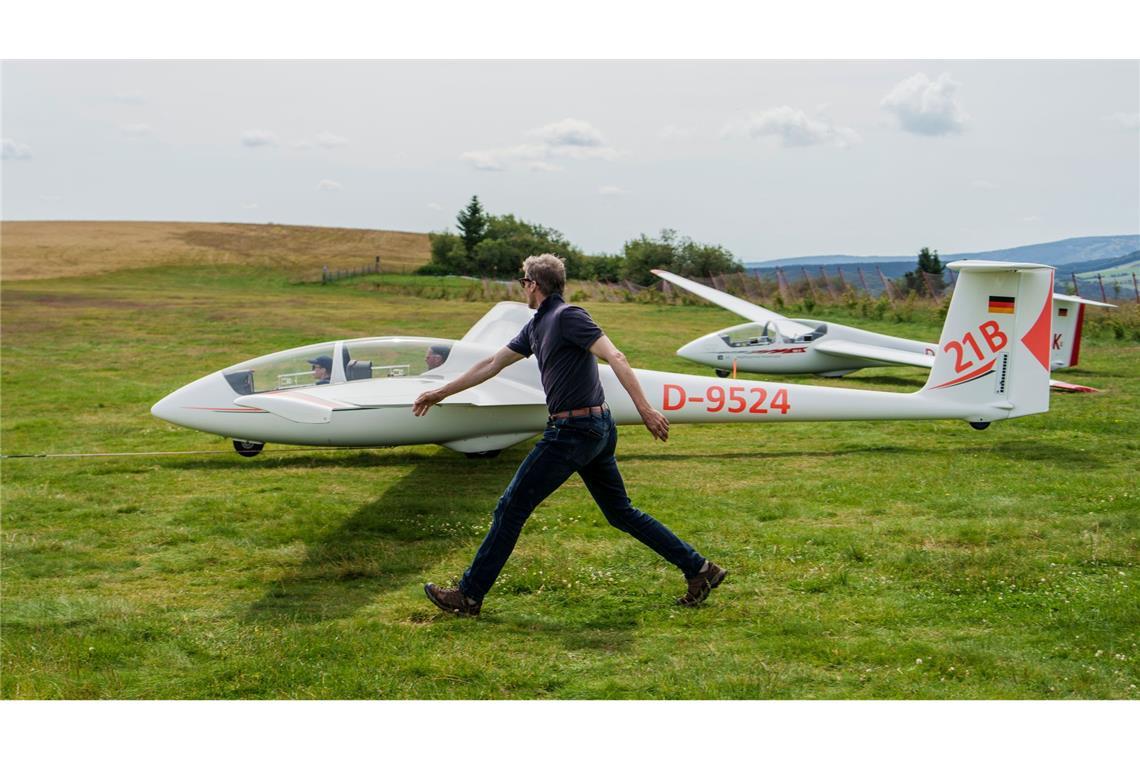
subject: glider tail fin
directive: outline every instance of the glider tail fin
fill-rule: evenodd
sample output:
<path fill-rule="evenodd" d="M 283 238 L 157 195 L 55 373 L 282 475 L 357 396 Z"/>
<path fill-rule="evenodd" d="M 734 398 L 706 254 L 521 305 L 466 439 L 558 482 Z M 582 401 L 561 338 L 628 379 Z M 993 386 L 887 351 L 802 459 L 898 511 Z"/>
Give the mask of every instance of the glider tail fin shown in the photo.
<path fill-rule="evenodd" d="M 1075 296 L 1063 295 L 1054 293 L 1053 328 L 1051 343 L 1052 356 L 1051 368 L 1055 370 L 1078 365 L 1083 324 L 1086 306 L 1094 306 L 1108 308 L 1117 308 L 1112 304 L 1094 301 Z"/>
<path fill-rule="evenodd" d="M 968 405 L 979 409 L 978 422 L 1040 413 L 1048 411 L 1052 305 L 1053 267 L 1037 264 L 965 260 L 948 264 L 959 274 L 929 379 L 921 392 L 940 401 Z"/>

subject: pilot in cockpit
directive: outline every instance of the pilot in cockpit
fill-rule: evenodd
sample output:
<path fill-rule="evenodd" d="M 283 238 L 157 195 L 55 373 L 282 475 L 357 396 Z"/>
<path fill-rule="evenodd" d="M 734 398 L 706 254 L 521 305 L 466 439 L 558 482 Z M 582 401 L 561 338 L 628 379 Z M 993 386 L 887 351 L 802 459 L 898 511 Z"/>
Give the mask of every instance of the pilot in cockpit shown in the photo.
<path fill-rule="evenodd" d="M 314 359 L 308 359 L 307 362 L 314 367 L 312 371 L 315 384 L 320 385 L 329 383 L 331 379 L 332 357 L 325 355 L 321 355 Z"/>
<path fill-rule="evenodd" d="M 429 371 L 437 368 L 447 360 L 450 351 L 450 347 L 443 345 L 432 345 L 427 350 L 425 357 L 425 363 Z"/>

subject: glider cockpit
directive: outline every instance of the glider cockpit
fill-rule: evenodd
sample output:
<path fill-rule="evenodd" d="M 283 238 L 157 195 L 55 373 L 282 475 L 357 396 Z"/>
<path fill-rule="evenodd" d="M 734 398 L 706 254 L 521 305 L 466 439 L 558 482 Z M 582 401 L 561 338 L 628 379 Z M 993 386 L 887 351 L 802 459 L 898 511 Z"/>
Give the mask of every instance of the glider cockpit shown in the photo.
<path fill-rule="evenodd" d="M 718 334 L 719 338 L 730 348 L 744 348 L 782 343 L 789 344 L 811 342 L 827 332 L 827 324 L 821 324 L 813 329 L 795 321 L 780 319 L 738 325 Z"/>
<path fill-rule="evenodd" d="M 350 340 L 322 343 L 287 350 L 248 360 L 223 370 L 222 374 L 235 392 L 244 395 L 323 385 L 331 385 L 362 380 L 410 377 L 434 372 L 447 362 L 454 341 L 443 339 L 389 337 Z"/>

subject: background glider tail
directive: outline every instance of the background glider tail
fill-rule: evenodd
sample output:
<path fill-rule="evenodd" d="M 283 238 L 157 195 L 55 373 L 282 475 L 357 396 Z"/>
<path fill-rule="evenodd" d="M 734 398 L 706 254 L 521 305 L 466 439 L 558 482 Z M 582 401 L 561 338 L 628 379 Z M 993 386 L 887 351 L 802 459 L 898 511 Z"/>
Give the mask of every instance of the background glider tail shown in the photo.
<path fill-rule="evenodd" d="M 1052 307 L 1053 268 L 1038 264 L 965 260 L 948 264 L 960 273 L 943 329 L 931 374 L 921 393 L 934 400 L 1006 410 L 1009 418 L 1048 411 Z"/>
<path fill-rule="evenodd" d="M 1104 303 L 1073 296 L 1054 294 L 1053 331 L 1051 342 L 1052 359 L 1051 368 L 1055 370 L 1078 365 L 1082 330 L 1086 306 L 1117 308 L 1112 304 Z"/>

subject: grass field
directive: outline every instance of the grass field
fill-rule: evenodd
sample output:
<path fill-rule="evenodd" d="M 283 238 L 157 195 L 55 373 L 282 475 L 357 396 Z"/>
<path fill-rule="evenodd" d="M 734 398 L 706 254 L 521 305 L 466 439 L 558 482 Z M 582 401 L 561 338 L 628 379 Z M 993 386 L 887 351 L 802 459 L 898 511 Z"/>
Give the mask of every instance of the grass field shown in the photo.
<path fill-rule="evenodd" d="M 478 621 L 439 614 L 422 596 L 423 581 L 446 582 L 464 570 L 488 524 L 491 508 L 528 448 L 516 446 L 494 461 L 471 461 L 436 446 L 357 451 L 297 450 L 271 444 L 254 460 L 233 455 L 228 440 L 168 425 L 148 415 L 149 404 L 188 381 L 241 359 L 327 338 L 408 333 L 458 337 L 490 306 L 486 302 L 408 295 L 402 280 L 324 286 L 300 283 L 289 273 L 225 262 L 129 269 L 72 278 L 7 280 L 2 286 L 2 453 L 199 452 L 167 456 L 3 460 L 0 692 L 4 698 L 562 698 L 1135 698 L 1140 684 L 1140 486 L 1137 482 L 1140 350 L 1131 333 L 1091 326 L 1078 368 L 1065 378 L 1105 389 L 1097 395 L 1054 395 L 1050 414 L 995 424 L 982 433 L 952 422 L 676 426 L 668 444 L 655 443 L 643 429 L 623 428 L 618 456 L 634 500 L 732 572 L 703 609 L 676 608 L 682 577 L 643 547 L 607 525 L 579 481 L 571 482 L 537 510 Z M 737 320 L 715 307 L 598 302 L 588 308 L 637 366 L 704 373 L 672 355 L 679 343 Z M 922 386 L 923 372 L 903 367 L 814 382 L 908 392 Z M 909 337 L 933 339 L 939 330 L 931 314 L 877 320 L 835 313 L 832 318 Z"/>
<path fill-rule="evenodd" d="M 0 224 L 0 241 L 3 245 L 2 276 L 5 281 L 66 277 L 81 277 L 128 269 L 168 265 L 214 266 L 227 264 L 269 267 L 289 272 L 292 278 L 320 279 L 321 267 L 349 269 L 372 264 L 379 255 L 384 272 L 412 271 L 430 259 L 430 247 L 427 234 L 359 229 L 274 225 L 162 222 L 58 222 L 6 221 Z"/>

